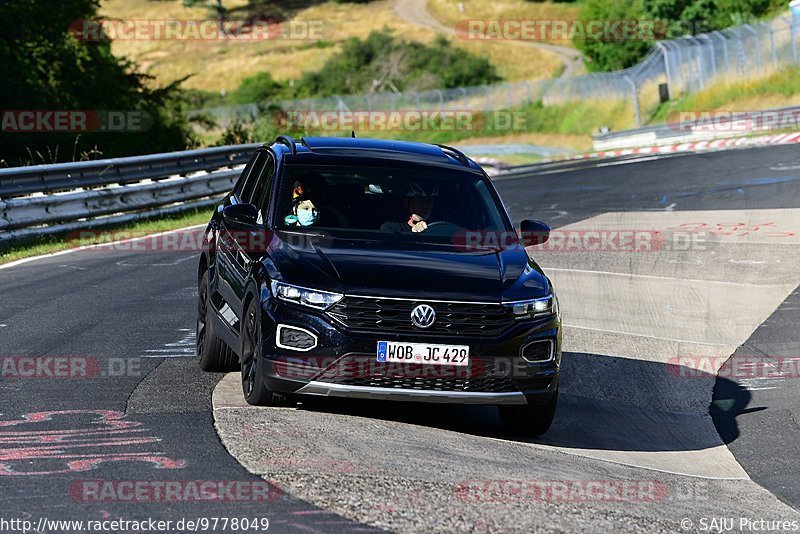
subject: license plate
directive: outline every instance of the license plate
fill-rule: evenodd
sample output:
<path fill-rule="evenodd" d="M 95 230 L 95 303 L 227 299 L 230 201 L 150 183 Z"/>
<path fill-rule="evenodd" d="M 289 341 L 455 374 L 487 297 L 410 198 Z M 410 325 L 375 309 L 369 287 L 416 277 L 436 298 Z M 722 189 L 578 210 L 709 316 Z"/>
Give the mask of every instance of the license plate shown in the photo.
<path fill-rule="evenodd" d="M 469 362 L 469 346 L 457 345 L 427 344 L 384 341 L 379 341 L 377 348 L 377 361 L 389 363 L 413 363 L 441 365 L 467 366 Z"/>

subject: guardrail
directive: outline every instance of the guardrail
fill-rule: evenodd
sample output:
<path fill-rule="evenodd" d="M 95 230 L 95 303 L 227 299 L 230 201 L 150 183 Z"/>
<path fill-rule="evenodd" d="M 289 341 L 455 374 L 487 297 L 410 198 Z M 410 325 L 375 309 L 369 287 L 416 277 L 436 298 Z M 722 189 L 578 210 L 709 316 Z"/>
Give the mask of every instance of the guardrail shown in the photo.
<path fill-rule="evenodd" d="M 780 127 L 779 120 L 777 125 L 760 124 L 746 125 L 739 127 L 733 125 L 741 120 L 732 117 L 728 120 L 716 119 L 713 125 L 669 123 L 648 126 L 604 134 L 594 135 L 593 140 L 593 146 L 595 151 L 604 151 L 633 148 L 645 146 L 655 146 L 686 143 L 719 139 L 748 136 L 757 133 L 764 133 L 774 129 L 774 125 Z M 770 109 L 751 112 L 766 117 L 770 114 L 774 114 L 780 117 L 789 114 L 800 118 L 800 106 Z"/>
<path fill-rule="evenodd" d="M 0 243 L 15 239 L 65 232 L 84 228 L 123 223 L 154 216 L 181 212 L 213 204 L 218 197 L 231 189 L 241 171 L 233 169 L 246 163 L 259 144 L 240 145 L 93 161 L 0 169 Z"/>

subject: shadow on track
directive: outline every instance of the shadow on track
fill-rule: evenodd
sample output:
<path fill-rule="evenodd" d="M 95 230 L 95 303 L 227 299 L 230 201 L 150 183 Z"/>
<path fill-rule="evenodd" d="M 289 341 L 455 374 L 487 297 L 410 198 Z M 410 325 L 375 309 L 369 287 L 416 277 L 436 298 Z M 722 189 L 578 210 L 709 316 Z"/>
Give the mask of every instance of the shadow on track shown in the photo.
<path fill-rule="evenodd" d="M 443 429 L 480 436 L 532 442 L 567 448 L 626 451 L 682 451 L 701 450 L 720 445 L 720 440 L 708 415 L 712 388 L 724 388 L 728 397 L 736 400 L 724 410 L 717 402 L 712 409 L 715 417 L 726 421 L 724 440 L 729 442 L 739 437 L 735 418 L 751 400 L 749 392 L 734 382 L 708 373 L 680 366 L 593 354 L 565 353 L 562 362 L 562 385 L 555 422 L 547 434 L 532 440 L 507 434 L 502 430 L 496 407 L 324 398 L 303 398 L 301 408 L 329 413 L 394 421 Z"/>
<path fill-rule="evenodd" d="M 766 407 L 748 407 L 752 394 L 738 383 L 727 379 L 718 378 L 715 386 L 712 404 L 710 410 L 716 429 L 719 435 L 726 444 L 730 444 L 738 438 L 740 433 L 736 418 L 740 415 L 766 410 Z M 722 370 L 727 370 L 731 364 L 730 360 L 723 366 Z"/>

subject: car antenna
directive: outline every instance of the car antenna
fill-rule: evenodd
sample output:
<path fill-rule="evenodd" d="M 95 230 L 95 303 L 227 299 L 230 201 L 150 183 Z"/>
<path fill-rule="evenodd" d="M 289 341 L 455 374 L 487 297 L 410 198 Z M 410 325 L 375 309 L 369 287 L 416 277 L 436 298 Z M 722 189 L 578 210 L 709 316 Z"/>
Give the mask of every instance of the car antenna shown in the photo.
<path fill-rule="evenodd" d="M 356 138 L 356 135 L 354 130 L 352 131 L 351 132 L 351 138 Z"/>

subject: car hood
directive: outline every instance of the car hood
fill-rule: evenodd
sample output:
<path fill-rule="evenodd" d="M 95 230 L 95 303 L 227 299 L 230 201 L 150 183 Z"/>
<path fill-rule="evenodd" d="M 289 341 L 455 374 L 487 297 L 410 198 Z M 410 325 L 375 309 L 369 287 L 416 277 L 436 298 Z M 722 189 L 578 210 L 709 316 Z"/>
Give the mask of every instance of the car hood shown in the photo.
<path fill-rule="evenodd" d="M 543 296 L 549 293 L 549 281 L 522 246 L 516 245 L 500 250 L 463 251 L 453 246 L 426 244 L 400 245 L 372 240 L 358 240 L 326 237 L 288 235 L 278 232 L 270 245 L 270 258 L 281 279 L 292 284 L 350 294 L 413 298 L 423 297 L 442 299 L 486 301 L 515 300 Z"/>

